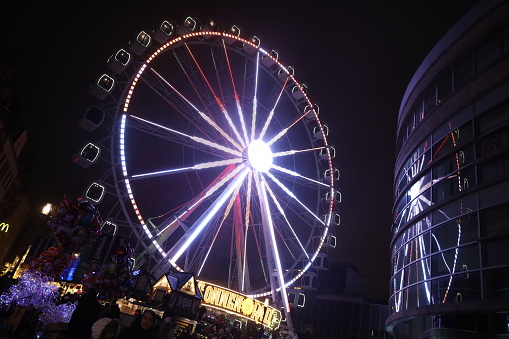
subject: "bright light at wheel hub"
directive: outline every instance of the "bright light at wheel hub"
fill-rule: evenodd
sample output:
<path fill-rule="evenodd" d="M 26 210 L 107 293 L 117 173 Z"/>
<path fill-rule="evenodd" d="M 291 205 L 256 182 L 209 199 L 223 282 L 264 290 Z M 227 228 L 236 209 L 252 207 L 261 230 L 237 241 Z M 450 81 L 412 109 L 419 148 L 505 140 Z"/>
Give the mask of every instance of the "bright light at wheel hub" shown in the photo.
<path fill-rule="evenodd" d="M 261 172 L 265 172 L 269 170 L 272 164 L 272 154 L 270 149 L 267 144 L 260 140 L 255 140 L 250 143 L 248 150 L 248 158 L 250 163 L 253 168 Z"/>

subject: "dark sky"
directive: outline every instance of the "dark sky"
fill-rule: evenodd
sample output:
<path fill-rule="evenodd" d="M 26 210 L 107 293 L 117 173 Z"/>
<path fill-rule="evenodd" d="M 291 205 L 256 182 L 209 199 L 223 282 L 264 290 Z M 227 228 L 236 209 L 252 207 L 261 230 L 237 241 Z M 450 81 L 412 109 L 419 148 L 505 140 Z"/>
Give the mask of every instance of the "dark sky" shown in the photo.
<path fill-rule="evenodd" d="M 332 259 L 353 263 L 368 280 L 372 297 L 387 298 L 390 263 L 390 237 L 394 152 L 396 121 L 400 103 L 408 82 L 423 59 L 438 40 L 477 0 L 391 1 L 295 1 L 258 1 L 249 5 L 245 2 L 147 1 L 100 1 L 70 2 L 58 6 L 40 1 L 27 7 L 18 1 L 12 13 L 3 12 L 0 36 L 2 57 L 14 50 L 21 59 L 18 71 L 20 123 L 27 128 L 29 139 L 27 149 L 34 157 L 26 185 L 36 211 L 47 201 L 57 203 L 65 193 L 76 195 L 93 179 L 71 161 L 72 154 L 86 141 L 76 123 L 91 101 L 88 89 L 91 82 L 104 71 L 107 58 L 120 48 L 127 48 L 128 43 L 140 30 L 151 30 L 164 20 L 179 21 L 190 14 L 201 19 L 215 18 L 227 26 L 234 24 L 240 26 L 244 36 L 259 35 L 265 50 L 277 49 L 283 64 L 295 66 L 295 79 L 308 85 L 308 96 L 320 106 L 320 117 L 331 127 L 330 138 L 337 151 L 336 164 L 341 172 L 340 186 L 343 199 L 340 209 L 342 220 L 337 232 L 339 242 Z"/>

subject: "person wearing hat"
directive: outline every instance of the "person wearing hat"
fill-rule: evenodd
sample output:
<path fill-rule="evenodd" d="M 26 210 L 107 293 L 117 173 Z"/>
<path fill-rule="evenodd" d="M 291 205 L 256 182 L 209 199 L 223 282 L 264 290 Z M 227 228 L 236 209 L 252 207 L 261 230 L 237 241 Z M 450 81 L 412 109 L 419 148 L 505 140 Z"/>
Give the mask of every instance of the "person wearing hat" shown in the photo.
<path fill-rule="evenodd" d="M 177 324 L 170 318 L 172 317 L 167 316 L 164 320 L 159 332 L 159 339 L 174 339 L 177 326 Z"/>
<path fill-rule="evenodd" d="M 142 316 L 140 322 L 132 322 L 131 326 L 127 327 L 119 334 L 118 339 L 158 339 L 155 329 L 157 324 L 158 317 L 154 311 L 147 309 L 142 313 Z"/>
<path fill-rule="evenodd" d="M 91 289 L 79 299 L 76 307 L 71 316 L 68 326 L 68 336 L 72 339 L 88 339 L 91 334 L 91 328 L 95 321 L 99 320 L 100 310 L 101 306 L 97 299 L 97 289 Z"/>
<path fill-rule="evenodd" d="M 121 322 L 117 319 L 105 318 L 98 319 L 92 326 L 91 331 L 91 339 L 114 339 L 119 332 L 121 328 Z"/>

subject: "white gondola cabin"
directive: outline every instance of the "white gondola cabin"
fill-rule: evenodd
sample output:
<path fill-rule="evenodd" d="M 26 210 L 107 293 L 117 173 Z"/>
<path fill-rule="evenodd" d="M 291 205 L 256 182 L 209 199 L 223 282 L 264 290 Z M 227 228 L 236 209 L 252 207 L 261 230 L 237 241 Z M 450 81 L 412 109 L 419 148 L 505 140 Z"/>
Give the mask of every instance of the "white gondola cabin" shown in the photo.
<path fill-rule="evenodd" d="M 251 43 L 244 43 L 243 47 L 242 48 L 244 51 L 250 55 L 254 54 L 258 49 L 261 43 L 261 41 L 258 37 L 254 36 L 249 39 L 249 42 Z"/>
<path fill-rule="evenodd" d="M 300 308 L 304 307 L 305 303 L 305 295 L 302 290 L 295 289 L 288 292 L 288 298 L 289 306 L 295 308 Z"/>
<path fill-rule="evenodd" d="M 318 289 L 319 285 L 319 278 L 317 274 L 313 273 L 305 273 L 301 278 L 301 288 L 304 290 L 311 290 L 315 291 Z"/>
<path fill-rule="evenodd" d="M 274 65 L 278 59 L 278 52 L 274 50 L 273 49 L 269 55 L 263 55 L 262 58 L 262 64 L 267 67 L 270 67 Z"/>
<path fill-rule="evenodd" d="M 327 169 L 324 173 L 324 179 L 328 182 L 330 183 L 333 178 L 335 181 L 339 180 L 340 176 L 340 173 L 338 169 L 334 168 L 333 168 L 331 172 L 331 169 Z"/>
<path fill-rule="evenodd" d="M 102 184 L 95 182 L 91 182 L 87 187 L 84 192 L 83 197 L 87 200 L 92 204 L 99 204 L 102 200 L 104 197 L 105 192 L 105 188 Z"/>
<path fill-rule="evenodd" d="M 144 53 L 148 48 L 151 44 L 151 36 L 147 33 L 144 31 L 140 31 L 142 32 L 139 32 L 135 39 L 130 42 L 129 45 L 129 49 L 134 53 L 137 55 L 140 55 Z"/>
<path fill-rule="evenodd" d="M 229 30 L 225 32 L 227 34 L 233 36 L 234 37 L 231 37 L 226 36 L 225 39 L 226 44 L 230 45 L 234 43 L 238 39 L 232 38 L 235 37 L 240 37 L 241 31 L 239 27 L 235 25 L 233 25 Z"/>
<path fill-rule="evenodd" d="M 132 59 L 131 54 L 124 50 L 125 49 L 120 49 L 108 59 L 107 63 L 107 67 L 112 71 L 117 74 L 123 72 L 129 65 Z"/>
<path fill-rule="evenodd" d="M 322 124 L 322 128 L 318 127 L 320 126 L 315 126 L 313 129 L 313 136 L 315 140 L 324 139 L 324 137 L 328 136 L 329 132 L 329 128 L 327 124 Z M 322 134 L 322 130 L 323 128 L 323 132 Z"/>
<path fill-rule="evenodd" d="M 96 163 L 99 158 L 100 154 L 100 148 L 92 143 L 88 143 L 81 147 L 80 151 L 73 155 L 73 161 L 78 165 L 84 168 L 87 168 Z"/>
<path fill-rule="evenodd" d="M 105 112 L 98 107 L 93 105 L 88 108 L 83 114 L 78 122 L 79 126 L 87 131 L 92 132 L 96 130 L 100 126 L 104 120 L 105 116 Z"/>
<path fill-rule="evenodd" d="M 330 265 L 330 261 L 328 257 L 325 253 L 319 253 L 316 257 L 314 261 L 313 260 L 312 268 L 318 270 L 328 270 Z"/>
<path fill-rule="evenodd" d="M 163 21 L 159 27 L 155 29 L 152 33 L 153 38 L 160 44 L 164 44 L 170 40 L 175 30 L 176 26 L 177 25 L 173 22 L 169 21 Z"/>
<path fill-rule="evenodd" d="M 312 105 L 313 106 L 307 105 L 304 109 L 305 118 L 310 120 L 315 119 L 316 119 L 319 113 L 319 107 L 316 103 Z"/>
<path fill-rule="evenodd" d="M 187 34 L 191 33 L 195 31 L 197 27 L 197 22 L 194 18 L 190 17 L 188 17 L 180 24 L 179 24 L 176 31 L 179 36 L 183 36 Z"/>
<path fill-rule="evenodd" d="M 97 81 L 90 86 L 90 93 L 97 98 L 102 100 L 106 98 L 113 90 L 115 83 L 115 82 L 114 78 L 106 74 L 103 74 Z"/>

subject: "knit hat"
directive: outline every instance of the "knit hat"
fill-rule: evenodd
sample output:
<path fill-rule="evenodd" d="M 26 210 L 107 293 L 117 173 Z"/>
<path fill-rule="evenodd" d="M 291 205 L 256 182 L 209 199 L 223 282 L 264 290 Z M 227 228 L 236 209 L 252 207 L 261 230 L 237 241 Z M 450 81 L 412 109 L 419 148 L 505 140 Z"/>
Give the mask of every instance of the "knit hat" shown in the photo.
<path fill-rule="evenodd" d="M 118 320 L 114 320 L 110 318 L 102 318 L 98 320 L 92 325 L 91 332 L 91 339 L 100 339 L 102 333 L 104 329 L 108 327 L 117 326 L 116 330 L 118 330 L 119 323 Z"/>

